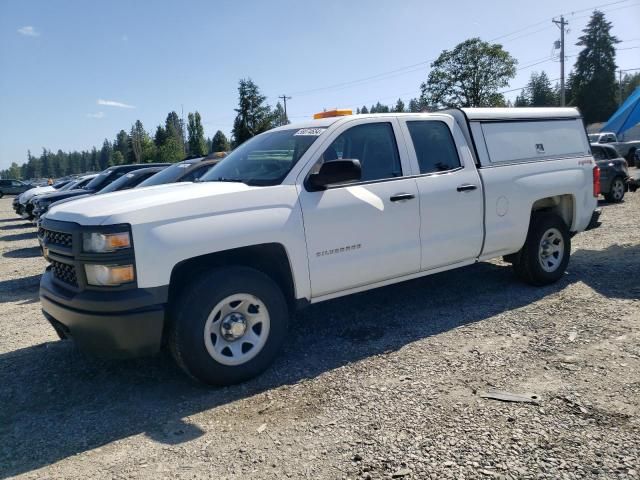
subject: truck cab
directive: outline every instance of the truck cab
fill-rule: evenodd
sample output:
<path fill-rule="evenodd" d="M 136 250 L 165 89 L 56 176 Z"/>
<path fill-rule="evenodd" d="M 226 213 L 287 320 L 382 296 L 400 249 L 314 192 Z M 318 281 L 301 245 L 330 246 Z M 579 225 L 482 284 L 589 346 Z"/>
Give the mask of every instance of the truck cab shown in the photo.
<path fill-rule="evenodd" d="M 109 356 L 151 355 L 167 344 L 178 364 L 191 376 L 210 384 L 232 384 L 255 376 L 270 364 L 288 333 L 288 318 L 298 307 L 499 257 L 511 262 L 518 277 L 534 285 L 546 285 L 561 278 L 569 261 L 571 236 L 597 224 L 597 171 L 579 113 L 576 109 L 465 109 L 431 113 L 351 115 L 344 111 L 322 112 L 314 120 L 272 129 L 242 144 L 200 178 L 200 182 L 162 185 L 86 198 L 52 208 L 42 221 L 42 244 L 50 264 L 42 278 L 40 294 L 43 311 L 61 337 L 73 337 L 82 348 Z"/>

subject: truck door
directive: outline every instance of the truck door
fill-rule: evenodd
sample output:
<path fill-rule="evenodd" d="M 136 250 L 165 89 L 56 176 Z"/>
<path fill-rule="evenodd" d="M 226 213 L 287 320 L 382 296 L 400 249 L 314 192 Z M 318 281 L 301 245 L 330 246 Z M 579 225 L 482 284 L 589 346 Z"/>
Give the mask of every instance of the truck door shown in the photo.
<path fill-rule="evenodd" d="M 416 181 L 418 186 L 421 217 L 420 233 L 422 254 L 421 265 L 422 270 L 428 270 L 474 259 L 480 254 L 484 233 L 483 227 L 484 201 L 481 181 L 470 151 L 462 134 L 451 117 L 442 116 L 427 120 L 423 117 L 403 117 L 400 122 L 408 145 L 409 155 L 419 172 Z"/>
<path fill-rule="evenodd" d="M 301 185 L 300 198 L 303 213 L 309 263 L 312 297 L 318 297 L 420 271 L 419 208 L 418 192 L 405 149 L 399 147 L 395 136 L 400 133 L 397 119 L 389 118 L 360 120 L 346 123 L 327 140 L 321 149 L 322 153 L 307 175 L 317 169 L 323 161 L 335 159 L 359 159 L 362 167 L 361 182 L 332 186 L 323 191 L 309 191 Z"/>

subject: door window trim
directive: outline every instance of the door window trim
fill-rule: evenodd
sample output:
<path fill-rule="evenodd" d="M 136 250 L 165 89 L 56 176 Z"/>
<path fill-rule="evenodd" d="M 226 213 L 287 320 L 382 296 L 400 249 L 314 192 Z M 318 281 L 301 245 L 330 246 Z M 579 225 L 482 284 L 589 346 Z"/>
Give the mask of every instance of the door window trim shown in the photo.
<path fill-rule="evenodd" d="M 321 193 L 328 190 L 388 182 L 413 178 L 415 176 L 411 174 L 405 174 L 407 168 L 411 169 L 412 166 L 409 158 L 402 155 L 401 142 L 398 141 L 403 138 L 402 131 L 396 117 L 384 117 L 380 118 L 354 119 L 342 125 L 327 138 L 314 154 L 314 159 L 306 164 L 302 172 L 307 172 L 302 174 L 303 178 L 302 185 L 306 193 Z M 331 146 L 338 137 L 347 131 L 358 126 L 379 123 L 386 123 L 391 126 L 392 132 L 401 170 L 401 175 L 382 179 L 370 180 L 328 186 L 323 190 L 319 190 L 309 189 L 308 180 L 312 170 L 329 146 Z M 408 153 L 405 146 L 405 155 L 408 155 Z"/>
<path fill-rule="evenodd" d="M 446 116 L 437 116 L 426 117 L 417 116 L 410 116 L 400 118 L 401 130 L 402 131 L 413 168 L 417 168 L 417 173 L 413 174 L 410 178 L 418 178 L 451 174 L 461 171 L 465 169 L 467 159 L 459 152 L 459 147 L 463 145 L 471 149 L 470 147 L 460 133 L 460 142 L 456 140 L 455 124 L 453 120 Z M 417 153 L 407 124 L 412 121 L 437 122 L 444 123 L 448 130 L 455 147 L 460 166 L 450 170 L 424 173 L 420 173 L 420 167 Z M 472 159 L 473 163 L 475 167 L 475 160 Z"/>

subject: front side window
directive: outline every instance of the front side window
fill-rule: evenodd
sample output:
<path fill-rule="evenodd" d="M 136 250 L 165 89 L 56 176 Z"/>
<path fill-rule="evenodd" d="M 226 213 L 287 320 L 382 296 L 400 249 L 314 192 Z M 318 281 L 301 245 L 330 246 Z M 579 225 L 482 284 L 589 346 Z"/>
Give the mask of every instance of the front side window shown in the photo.
<path fill-rule="evenodd" d="M 193 182 L 197 180 L 201 177 L 215 165 L 210 164 L 206 165 L 196 168 L 195 168 L 181 178 L 179 182 Z"/>
<path fill-rule="evenodd" d="M 386 121 L 379 123 L 367 123 L 350 128 L 344 132 L 326 149 L 314 170 L 318 170 L 322 162 L 339 159 L 356 159 L 360 161 L 362 172 L 361 181 L 373 181 L 402 176 L 402 170 L 398 150 L 392 125 Z"/>
<path fill-rule="evenodd" d="M 407 124 L 414 147 L 419 165 L 421 174 L 425 174 L 452 170 L 461 167 L 461 163 L 458 154 L 451 132 L 448 127 L 444 122 L 436 121 L 408 121 Z"/>
<path fill-rule="evenodd" d="M 238 147 L 200 178 L 200 181 L 220 181 L 241 182 L 250 185 L 268 186 L 280 184 L 289 172 L 309 148 L 325 130 L 325 128 L 308 128 L 294 129 L 271 131 L 252 138 Z"/>

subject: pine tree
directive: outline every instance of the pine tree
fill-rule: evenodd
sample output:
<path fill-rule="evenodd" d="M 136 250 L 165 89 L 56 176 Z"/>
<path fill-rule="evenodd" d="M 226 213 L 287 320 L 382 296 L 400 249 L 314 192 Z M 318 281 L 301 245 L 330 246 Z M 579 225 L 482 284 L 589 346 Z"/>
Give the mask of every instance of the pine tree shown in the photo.
<path fill-rule="evenodd" d="M 399 98 L 396 103 L 395 107 L 393 108 L 393 112 L 401 113 L 405 111 L 405 105 L 403 101 Z"/>
<path fill-rule="evenodd" d="M 136 122 L 131 126 L 130 136 L 131 150 L 133 153 L 134 159 L 134 163 L 143 163 L 143 148 L 145 145 L 148 135 L 145 130 L 140 120 L 136 120 Z"/>
<path fill-rule="evenodd" d="M 111 144 L 108 139 L 105 139 L 102 147 L 100 151 L 99 160 L 99 166 L 102 171 L 112 164 L 113 148 Z"/>
<path fill-rule="evenodd" d="M 256 135 L 272 128 L 272 115 L 270 107 L 265 104 L 266 97 L 261 94 L 257 85 L 250 79 L 241 79 L 239 82 L 238 91 L 239 95 L 237 113 L 234 123 L 232 132 L 235 145 L 239 145 Z"/>
<path fill-rule="evenodd" d="M 556 96 L 546 73 L 543 71 L 539 73 L 533 72 L 530 77 L 526 90 L 527 105 L 537 107 L 556 106 Z"/>
<path fill-rule="evenodd" d="M 111 164 L 114 165 L 119 165 L 124 164 L 125 160 L 124 157 L 120 151 L 116 150 L 116 152 L 115 150 L 111 159 Z"/>
<path fill-rule="evenodd" d="M 207 154 L 205 137 L 200 114 L 196 110 L 195 114 L 191 113 L 188 114 L 188 123 L 187 127 L 188 131 L 188 144 L 189 156 L 196 157 L 201 157 Z"/>
<path fill-rule="evenodd" d="M 229 151 L 230 147 L 229 142 L 227 138 L 222 131 L 218 130 L 215 134 L 212 140 L 212 145 L 210 153 L 220 152 L 224 152 Z"/>
<path fill-rule="evenodd" d="M 130 141 L 129 136 L 125 130 L 120 130 L 117 135 L 115 141 L 113 145 L 114 151 L 119 151 L 124 159 L 127 159 L 131 157 L 130 150 Z"/>
<path fill-rule="evenodd" d="M 579 108 L 586 124 L 607 120 L 617 108 L 616 96 L 617 92 L 617 86 L 615 76 L 616 65 L 615 60 L 615 45 L 620 41 L 611 34 L 611 23 L 606 20 L 604 15 L 601 11 L 595 10 L 581 37 L 576 45 L 584 47 L 578 56 L 571 85 L 572 103 Z"/>
<path fill-rule="evenodd" d="M 640 85 L 640 72 L 632 74 L 625 74 L 622 80 L 622 94 L 621 103 L 623 103 Z"/>
<path fill-rule="evenodd" d="M 363 106 L 360 111 L 361 114 L 366 114 L 370 113 L 366 106 Z"/>
<path fill-rule="evenodd" d="M 185 149 L 185 138 L 183 122 L 179 117 L 175 111 L 171 111 L 167 116 L 165 123 L 165 127 L 167 138 L 172 138 L 181 148 L 184 155 Z"/>
<path fill-rule="evenodd" d="M 166 141 L 168 137 L 167 130 L 160 125 L 158 125 L 154 136 L 154 142 L 157 147 L 161 147 Z"/>
<path fill-rule="evenodd" d="M 422 111 L 422 107 L 420 99 L 414 98 L 412 98 L 409 102 L 408 111 L 413 113 L 417 113 Z"/>
<path fill-rule="evenodd" d="M 273 111 L 273 127 L 283 126 L 284 125 L 288 125 L 290 122 L 280 102 L 277 103 Z"/>

